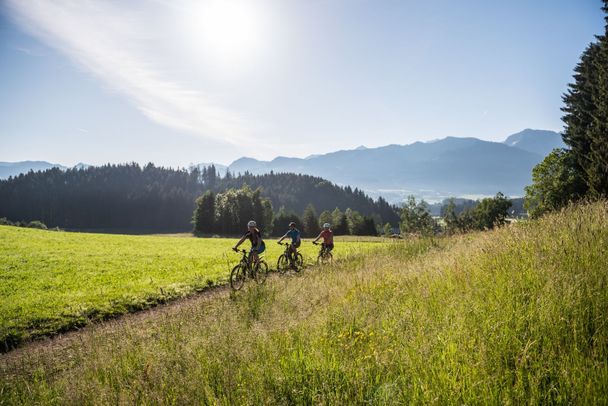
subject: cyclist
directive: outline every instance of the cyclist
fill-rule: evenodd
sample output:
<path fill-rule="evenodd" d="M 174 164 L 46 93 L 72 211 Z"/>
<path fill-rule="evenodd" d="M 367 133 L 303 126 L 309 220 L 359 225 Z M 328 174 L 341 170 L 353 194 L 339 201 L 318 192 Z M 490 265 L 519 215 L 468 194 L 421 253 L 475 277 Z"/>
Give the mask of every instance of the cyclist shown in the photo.
<path fill-rule="evenodd" d="M 301 235 L 300 231 L 296 227 L 296 222 L 290 222 L 289 229 L 286 234 L 279 239 L 277 243 L 279 244 L 286 238 L 291 237 L 291 243 L 289 248 L 290 262 L 297 252 L 297 248 L 301 245 Z"/>
<path fill-rule="evenodd" d="M 331 252 L 334 247 L 333 236 L 333 232 L 329 223 L 323 223 L 323 229 L 318 236 L 313 242 L 315 245 L 319 239 L 323 238 L 322 248 L 327 252 Z"/>
<path fill-rule="evenodd" d="M 261 232 L 257 227 L 257 225 L 255 221 L 252 220 L 247 223 L 248 230 L 241 238 L 233 248 L 234 251 L 238 251 L 238 247 L 247 239 L 249 239 L 251 243 L 250 258 L 250 262 L 252 258 L 256 265 L 259 259 L 258 255 L 263 253 L 265 250 L 265 244 L 262 238 Z"/>

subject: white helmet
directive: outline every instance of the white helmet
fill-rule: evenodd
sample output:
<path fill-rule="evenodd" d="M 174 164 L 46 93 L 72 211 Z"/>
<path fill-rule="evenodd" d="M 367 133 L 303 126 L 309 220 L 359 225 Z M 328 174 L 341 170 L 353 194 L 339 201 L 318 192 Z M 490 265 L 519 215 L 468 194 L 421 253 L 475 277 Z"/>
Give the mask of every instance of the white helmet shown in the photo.
<path fill-rule="evenodd" d="M 248 222 L 247 226 L 250 227 L 256 227 L 257 225 L 255 221 L 252 220 Z"/>
<path fill-rule="evenodd" d="M 324 223 L 323 226 L 323 228 L 328 229 L 331 227 L 329 223 Z"/>

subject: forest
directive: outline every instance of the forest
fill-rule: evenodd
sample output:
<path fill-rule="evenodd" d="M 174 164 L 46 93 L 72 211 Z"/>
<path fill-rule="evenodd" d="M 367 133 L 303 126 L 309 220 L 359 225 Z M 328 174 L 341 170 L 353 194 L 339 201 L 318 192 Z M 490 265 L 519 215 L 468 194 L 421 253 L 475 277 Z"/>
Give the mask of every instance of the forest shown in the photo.
<path fill-rule="evenodd" d="M 55 168 L 44 171 L 32 172 L 0 181 L 0 217 L 5 217 L 9 220 L 25 222 L 39 220 L 48 226 L 74 230 L 138 233 L 153 232 L 184 232 L 193 230 L 193 214 L 197 198 L 207 192 L 222 193 L 232 189 L 239 189 L 246 185 L 253 190 L 259 189 L 260 196 L 268 200 L 275 213 L 292 213 L 301 217 L 309 204 L 319 212 L 338 210 L 345 213 L 349 209 L 374 219 L 376 224 L 390 223 L 396 226 L 400 219 L 396 208 L 380 197 L 376 202 L 359 189 L 339 186 L 317 177 L 284 173 L 260 175 L 243 174 L 219 176 L 213 166 L 203 168 L 177 169 L 158 167 L 150 163 L 142 167 L 136 163 L 63 170 Z"/>

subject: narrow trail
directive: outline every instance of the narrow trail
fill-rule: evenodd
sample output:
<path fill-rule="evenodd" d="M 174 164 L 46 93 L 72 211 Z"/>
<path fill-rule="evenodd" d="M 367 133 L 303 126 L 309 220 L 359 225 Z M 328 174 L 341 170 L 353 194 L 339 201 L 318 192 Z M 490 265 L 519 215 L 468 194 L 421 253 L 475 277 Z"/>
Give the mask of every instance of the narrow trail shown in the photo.
<path fill-rule="evenodd" d="M 6 352 L 0 352 L 0 363 L 11 363 L 25 356 L 31 352 L 43 352 L 72 346 L 80 341 L 80 336 L 89 332 L 101 332 L 115 329 L 119 325 L 126 323 L 137 323 L 147 319 L 159 319 L 165 316 L 177 313 L 184 308 L 204 305 L 220 297 L 228 298 L 233 291 L 228 281 L 220 285 L 216 285 L 180 298 L 173 299 L 148 308 L 122 314 L 103 320 L 93 321 L 85 326 L 64 332 L 44 337 L 38 337 L 24 342 Z M 297 274 L 291 273 L 279 275 L 276 270 L 270 270 L 267 281 L 280 278 L 284 278 L 296 275 L 302 275 L 304 270 L 311 269 L 310 265 L 300 270 Z M 245 285 L 255 283 L 253 280 L 247 280 Z"/>

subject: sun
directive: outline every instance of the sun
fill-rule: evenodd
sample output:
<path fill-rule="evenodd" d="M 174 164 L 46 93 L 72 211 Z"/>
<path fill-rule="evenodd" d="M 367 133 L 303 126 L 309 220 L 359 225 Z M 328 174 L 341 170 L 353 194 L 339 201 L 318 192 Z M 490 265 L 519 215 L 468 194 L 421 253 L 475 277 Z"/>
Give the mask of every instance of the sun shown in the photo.
<path fill-rule="evenodd" d="M 195 51 L 201 52 L 217 61 L 223 61 L 234 62 L 239 60 L 253 57 L 261 49 L 264 39 L 264 16 L 260 9 L 260 3 L 256 1 L 236 0 L 210 0 L 201 2 L 195 2 L 189 10 L 187 18 L 188 22 L 188 31 Z"/>

